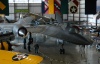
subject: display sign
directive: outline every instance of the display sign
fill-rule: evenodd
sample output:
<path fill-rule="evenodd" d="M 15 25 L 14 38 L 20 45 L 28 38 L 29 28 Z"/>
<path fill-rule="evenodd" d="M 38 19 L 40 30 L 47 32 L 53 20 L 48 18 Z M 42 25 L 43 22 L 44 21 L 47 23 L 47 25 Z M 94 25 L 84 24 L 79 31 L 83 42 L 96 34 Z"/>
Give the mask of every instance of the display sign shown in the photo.
<path fill-rule="evenodd" d="M 15 13 L 28 13 L 30 11 L 27 9 L 15 9 Z"/>

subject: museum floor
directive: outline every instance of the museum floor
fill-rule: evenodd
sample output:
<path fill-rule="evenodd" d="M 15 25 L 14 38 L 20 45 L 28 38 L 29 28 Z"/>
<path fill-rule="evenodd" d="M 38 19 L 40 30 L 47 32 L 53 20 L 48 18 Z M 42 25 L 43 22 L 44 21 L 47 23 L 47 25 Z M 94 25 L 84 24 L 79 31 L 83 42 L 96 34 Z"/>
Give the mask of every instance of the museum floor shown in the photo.
<path fill-rule="evenodd" d="M 65 50 L 65 54 L 60 54 L 59 51 L 59 46 L 55 47 L 41 47 L 40 45 L 39 52 L 38 54 L 34 53 L 34 48 L 32 44 L 31 47 L 31 52 L 28 52 L 28 50 L 23 49 L 23 46 L 16 47 L 13 51 L 24 52 L 26 53 L 39 55 L 43 57 L 44 59 L 41 64 L 100 64 L 100 52 L 96 50 L 96 46 L 95 46 L 97 42 L 94 42 L 94 44 L 90 46 L 91 45 L 85 46 L 85 50 L 84 47 L 72 44 L 68 43 L 67 45 L 64 45 Z"/>

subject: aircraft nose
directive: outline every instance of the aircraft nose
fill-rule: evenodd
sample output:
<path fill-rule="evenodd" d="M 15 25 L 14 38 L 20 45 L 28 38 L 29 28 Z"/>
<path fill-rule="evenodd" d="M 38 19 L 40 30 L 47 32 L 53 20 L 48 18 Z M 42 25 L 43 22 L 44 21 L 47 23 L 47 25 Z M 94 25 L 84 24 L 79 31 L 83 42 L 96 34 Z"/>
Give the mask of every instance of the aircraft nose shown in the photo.
<path fill-rule="evenodd" d="M 93 40 L 92 40 L 88 38 L 84 38 L 86 39 L 82 39 L 84 40 L 82 44 L 85 45 L 92 45 L 93 44 Z"/>
<path fill-rule="evenodd" d="M 79 45 L 89 45 L 93 44 L 93 40 L 90 39 L 79 34 L 75 33 L 73 35 L 72 33 L 73 39 L 73 43 Z"/>
<path fill-rule="evenodd" d="M 92 40 L 88 38 L 86 38 L 86 41 L 85 39 L 83 45 L 89 45 L 93 44 L 93 40 Z"/>

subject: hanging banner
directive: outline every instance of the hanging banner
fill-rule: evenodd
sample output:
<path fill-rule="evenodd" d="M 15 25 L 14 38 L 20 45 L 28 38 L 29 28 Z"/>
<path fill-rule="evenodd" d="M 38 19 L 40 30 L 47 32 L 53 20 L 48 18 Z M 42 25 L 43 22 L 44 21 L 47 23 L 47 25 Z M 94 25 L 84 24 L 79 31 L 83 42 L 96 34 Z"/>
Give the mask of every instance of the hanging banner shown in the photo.
<path fill-rule="evenodd" d="M 91 14 L 96 14 L 96 12 L 97 0 L 85 0 L 85 13 L 86 15 Z M 100 4 L 99 1 L 98 3 Z"/>
<path fill-rule="evenodd" d="M 57 13 L 61 14 L 60 7 L 61 9 L 61 4 L 60 0 L 54 0 L 54 13 L 59 12 Z"/>
<path fill-rule="evenodd" d="M 68 14 L 68 0 L 61 0 L 61 14 Z"/>
<path fill-rule="evenodd" d="M 48 4 L 48 0 L 43 0 L 41 4 L 42 8 L 41 6 L 42 12 L 42 14 L 48 14 L 48 8 L 49 10 Z"/>
<path fill-rule="evenodd" d="M 49 14 L 54 14 L 54 0 L 48 0 L 49 8 Z"/>
<path fill-rule="evenodd" d="M 71 0 L 69 3 L 69 14 L 78 14 L 79 6 L 78 8 L 79 2 L 78 0 Z"/>
<path fill-rule="evenodd" d="M 10 15 L 9 14 L 9 5 L 8 0 L 0 0 L 0 14 Z"/>

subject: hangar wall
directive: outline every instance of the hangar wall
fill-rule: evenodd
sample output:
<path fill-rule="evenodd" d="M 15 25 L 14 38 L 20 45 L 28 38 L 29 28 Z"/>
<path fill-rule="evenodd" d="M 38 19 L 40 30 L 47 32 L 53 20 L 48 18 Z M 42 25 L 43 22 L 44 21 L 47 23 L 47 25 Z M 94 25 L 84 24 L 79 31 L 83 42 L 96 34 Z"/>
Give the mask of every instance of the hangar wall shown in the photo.
<path fill-rule="evenodd" d="M 41 4 L 39 3 L 9 3 L 9 14 L 10 12 L 9 16 L 7 16 L 8 19 L 13 20 L 18 20 L 19 18 L 20 13 L 15 13 L 14 10 L 17 9 L 26 9 L 30 10 L 27 12 L 36 13 L 42 14 L 41 13 Z M 71 21 L 69 20 L 78 21 L 87 21 L 88 24 L 88 21 L 92 21 L 90 19 L 94 18 L 93 17 L 93 15 L 85 15 L 85 0 L 80 0 L 79 10 L 77 14 L 65 14 L 63 15 L 63 19 L 66 20 Z M 55 14 L 50 15 L 46 14 L 44 14 L 44 16 L 51 17 L 55 18 Z"/>

